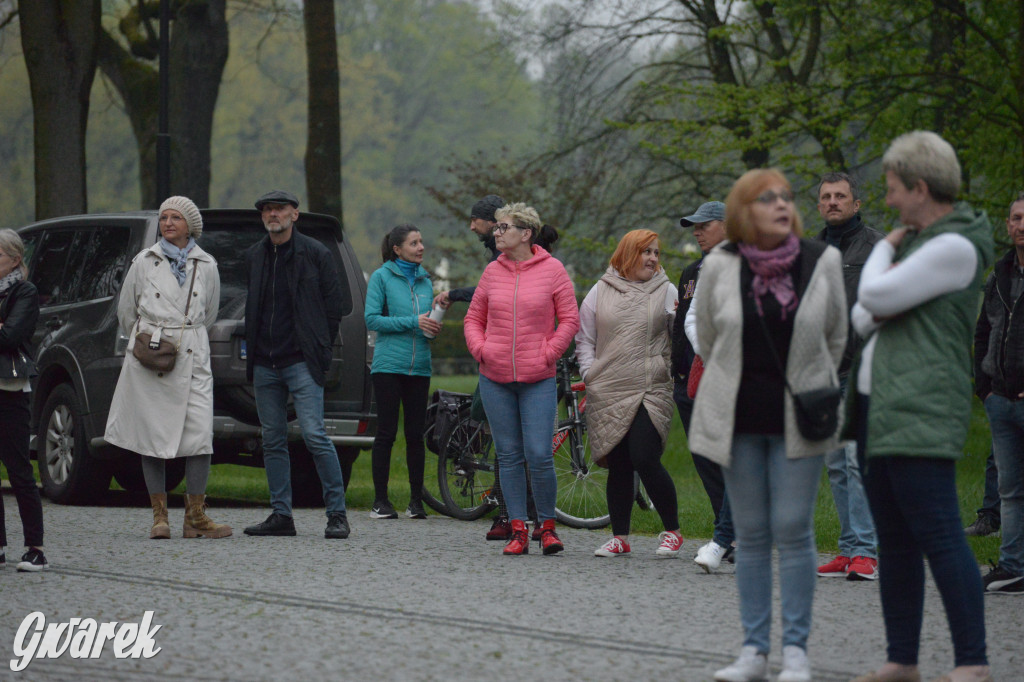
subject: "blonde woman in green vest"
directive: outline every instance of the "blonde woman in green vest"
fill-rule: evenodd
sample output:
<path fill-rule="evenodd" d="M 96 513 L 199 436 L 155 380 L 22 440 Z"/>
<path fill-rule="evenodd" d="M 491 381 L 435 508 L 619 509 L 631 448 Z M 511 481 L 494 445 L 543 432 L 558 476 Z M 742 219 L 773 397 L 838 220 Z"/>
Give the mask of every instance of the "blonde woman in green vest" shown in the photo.
<path fill-rule="evenodd" d="M 952 146 L 933 132 L 916 131 L 896 138 L 882 158 L 887 187 L 886 205 L 898 210 L 902 226 L 876 244 L 863 269 L 851 321 L 866 341 L 855 376 L 857 390 L 849 426 L 856 426 L 859 453 L 864 453 L 864 483 L 879 538 L 880 593 L 887 639 L 887 662 L 876 671 L 858 678 L 856 682 L 917 682 L 921 677 L 917 668 L 924 595 L 924 560 L 926 556 L 944 605 L 954 645 L 955 667 L 942 682 L 991 681 L 986 652 L 981 575 L 962 530 L 954 469 L 965 443 L 971 410 L 971 347 L 983 273 L 993 261 L 992 228 L 986 215 L 955 199 L 960 188 L 961 170 Z"/>

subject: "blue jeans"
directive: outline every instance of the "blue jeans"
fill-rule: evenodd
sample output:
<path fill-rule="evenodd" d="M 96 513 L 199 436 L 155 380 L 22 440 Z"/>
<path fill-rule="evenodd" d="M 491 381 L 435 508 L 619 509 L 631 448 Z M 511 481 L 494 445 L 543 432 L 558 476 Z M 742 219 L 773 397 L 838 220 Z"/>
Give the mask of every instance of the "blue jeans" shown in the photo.
<path fill-rule="evenodd" d="M 874 524 L 862 482 L 860 470 L 857 460 L 856 444 L 851 442 L 825 455 L 825 462 L 828 472 L 828 477 L 840 524 L 839 554 L 849 558 L 860 556 L 877 559 L 877 541 Z"/>
<path fill-rule="evenodd" d="M 511 520 L 527 521 L 527 487 L 526 464 L 529 468 L 530 482 L 539 522 L 554 519 L 557 481 L 553 463 L 552 440 L 557 409 L 555 379 L 551 378 L 532 383 L 497 383 L 481 375 L 479 382 L 481 396 L 490 426 L 501 476 L 501 487 Z"/>
<path fill-rule="evenodd" d="M 736 574 L 740 601 L 741 620 L 745 633 L 744 645 L 755 646 L 760 653 L 769 652 L 772 605 L 772 544 L 778 547 L 781 592 L 782 644 L 805 648 L 810 631 L 817 562 L 813 524 L 813 516 L 823 457 L 817 456 L 790 460 L 786 457 L 784 436 L 780 435 L 737 434 L 733 436 L 731 467 L 723 469 L 737 536 Z"/>
<path fill-rule="evenodd" d="M 729 548 L 735 540 L 736 536 L 732 518 L 732 514 L 727 490 L 723 490 L 722 504 L 717 518 L 714 524 L 713 536 L 712 538 L 715 543 L 722 547 Z"/>
<path fill-rule="evenodd" d="M 254 368 L 254 391 L 258 415 L 262 429 L 264 460 L 272 507 L 275 512 L 290 517 L 292 513 L 291 471 L 287 437 L 287 398 L 291 395 L 304 442 L 312 458 L 321 481 L 327 515 L 345 512 L 345 495 L 340 463 L 336 449 L 325 432 L 323 387 L 317 384 L 310 375 L 305 363 L 300 363 L 275 370 L 258 364 Z"/>
<path fill-rule="evenodd" d="M 961 522 L 955 479 L 955 461 L 918 457 L 878 456 L 868 460 L 865 472 L 865 486 L 875 520 L 880 544 L 879 568 L 880 594 L 886 631 L 888 661 L 905 665 L 917 665 L 923 612 L 925 578 L 923 556 L 927 556 L 930 568 L 942 599 L 953 640 L 956 666 L 987 665 L 982 582 L 977 563 L 966 541 Z"/>
<path fill-rule="evenodd" d="M 988 515 L 998 529 L 1001 522 L 1000 505 L 1000 501 L 998 489 L 998 474 L 994 456 L 994 449 L 991 449 L 986 462 L 984 491 L 982 507 L 977 510 L 978 515 Z"/>
<path fill-rule="evenodd" d="M 998 474 L 998 485 L 1002 534 L 999 564 L 1013 575 L 1024 575 L 1024 401 L 1011 401 L 1002 396 L 991 394 L 984 402 L 990 424 L 995 463 Z"/>

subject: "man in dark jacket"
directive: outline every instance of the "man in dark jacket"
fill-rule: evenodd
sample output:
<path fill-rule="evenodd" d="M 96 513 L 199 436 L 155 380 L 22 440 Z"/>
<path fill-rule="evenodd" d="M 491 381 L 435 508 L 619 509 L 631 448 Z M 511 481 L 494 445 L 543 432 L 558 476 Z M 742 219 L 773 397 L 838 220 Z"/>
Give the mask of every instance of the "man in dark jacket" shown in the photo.
<path fill-rule="evenodd" d="M 263 435 L 264 462 L 270 491 L 272 512 L 264 522 L 245 528 L 246 535 L 296 535 L 292 514 L 287 402 L 290 393 L 303 438 L 322 483 L 327 517 L 326 538 L 346 538 L 349 534 L 342 472 L 336 449 L 324 427 L 324 385 L 341 319 L 341 295 L 337 268 L 331 253 L 319 242 L 302 234 L 293 226 L 299 215 L 297 198 L 290 192 L 275 190 L 259 198 L 254 205 L 261 213 L 267 236 L 247 251 L 248 285 L 246 316 L 247 378 L 252 381 Z"/>
<path fill-rule="evenodd" d="M 840 525 L 839 556 L 818 568 L 818 576 L 845 578 L 849 580 L 873 580 L 877 578 L 877 538 L 856 458 L 856 447 L 852 443 L 826 454 L 825 460 Z M 861 270 L 876 242 L 884 238 L 884 234 L 865 225 L 859 213 L 860 203 L 856 181 L 846 173 L 834 172 L 823 176 L 818 187 L 818 210 L 826 225 L 816 238 L 839 249 L 842 254 L 843 272 L 848 310 L 856 303 Z M 841 384 L 845 388 L 852 360 L 862 341 L 851 325 L 846 347 L 839 370 Z"/>
<path fill-rule="evenodd" d="M 719 201 L 711 201 L 701 205 L 694 214 L 680 219 L 680 226 L 693 229 L 694 236 L 702 253 L 701 257 L 684 269 L 680 277 L 678 289 L 679 301 L 673 326 L 671 360 L 675 380 L 673 396 L 685 431 L 689 432 L 694 400 L 687 396 L 688 377 L 695 355 L 692 345 L 686 336 L 684 321 L 692 302 L 704 256 L 714 247 L 725 240 L 725 204 Z M 710 460 L 696 453 L 691 452 L 695 468 L 709 498 L 715 518 L 713 539 L 699 549 L 694 561 L 709 573 L 717 569 L 723 559 L 730 555 L 735 538 L 721 467 Z"/>
<path fill-rule="evenodd" d="M 1002 535 L 999 564 L 984 577 L 985 592 L 1024 594 L 1024 312 L 1022 303 L 1024 290 L 1024 191 L 1011 203 L 1007 229 L 1013 247 L 996 264 L 986 284 L 983 306 L 975 331 L 975 365 L 976 393 L 983 400 L 990 423 L 1001 507 Z"/>

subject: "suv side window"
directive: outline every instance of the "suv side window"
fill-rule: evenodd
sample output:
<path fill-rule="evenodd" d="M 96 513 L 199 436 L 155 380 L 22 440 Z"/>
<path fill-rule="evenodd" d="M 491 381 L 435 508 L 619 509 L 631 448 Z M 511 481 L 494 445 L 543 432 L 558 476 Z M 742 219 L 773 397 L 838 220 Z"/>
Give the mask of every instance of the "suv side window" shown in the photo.
<path fill-rule="evenodd" d="M 72 230 L 51 230 L 44 234 L 33 258 L 33 268 L 29 279 L 38 287 L 40 306 L 55 305 L 65 301 L 65 285 L 64 278 L 65 268 L 76 232 Z"/>
<path fill-rule="evenodd" d="M 240 317 L 244 310 L 242 304 L 247 292 L 247 271 L 244 258 L 246 250 L 263 237 L 248 225 L 227 225 L 210 222 L 205 225 L 203 233 L 199 240 L 201 247 L 216 259 L 221 282 L 220 317 Z M 353 312 L 353 302 L 347 272 L 339 251 L 337 242 L 330 230 L 316 226 L 303 226 L 302 233 L 323 243 L 332 255 L 338 271 L 341 291 L 343 317 Z"/>
<path fill-rule="evenodd" d="M 79 231 L 76 236 L 67 269 L 67 284 L 64 288 L 64 301 L 88 301 L 116 295 L 125 274 L 125 263 L 127 255 L 123 252 L 131 244 L 131 229 L 126 226 L 105 226 L 107 227 Z"/>

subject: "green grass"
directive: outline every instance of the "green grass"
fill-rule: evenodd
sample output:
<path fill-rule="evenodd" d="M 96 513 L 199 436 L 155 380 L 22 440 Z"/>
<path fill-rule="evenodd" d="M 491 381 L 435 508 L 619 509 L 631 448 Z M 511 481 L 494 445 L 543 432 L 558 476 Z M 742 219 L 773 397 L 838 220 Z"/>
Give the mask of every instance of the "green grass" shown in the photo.
<path fill-rule="evenodd" d="M 685 537 L 709 538 L 713 530 L 713 517 L 709 502 L 694 468 L 680 420 L 675 415 L 662 461 L 675 480 L 678 495 L 681 529 Z M 958 484 L 962 515 L 965 525 L 973 520 L 983 495 L 985 462 L 989 449 L 990 439 L 987 420 L 980 402 L 974 400 L 971 425 L 963 459 L 958 464 Z M 263 469 L 232 465 L 215 465 L 212 470 L 208 490 L 210 495 L 254 502 L 267 503 L 270 497 Z M 838 521 L 826 473 L 822 473 L 815 518 L 818 548 L 824 552 L 836 551 L 839 531 Z M 348 506 L 368 509 L 374 501 L 369 452 L 363 452 L 355 463 L 347 497 Z M 404 436 L 400 428 L 393 452 L 390 481 L 391 500 L 401 510 L 409 500 Z M 430 391 L 437 388 L 468 393 L 473 391 L 477 380 L 475 376 L 434 377 Z M 662 530 L 657 513 L 633 508 L 633 532 L 655 534 Z M 994 561 L 998 558 L 1000 538 L 992 537 L 968 539 L 979 561 Z M 426 484 L 436 491 L 436 457 L 427 451 Z"/>

